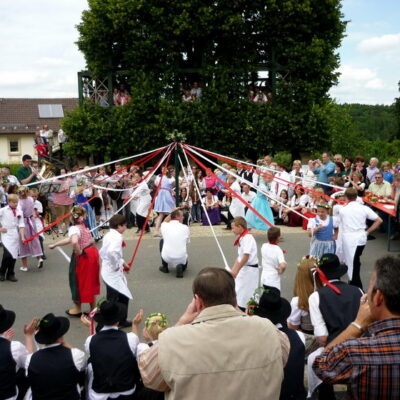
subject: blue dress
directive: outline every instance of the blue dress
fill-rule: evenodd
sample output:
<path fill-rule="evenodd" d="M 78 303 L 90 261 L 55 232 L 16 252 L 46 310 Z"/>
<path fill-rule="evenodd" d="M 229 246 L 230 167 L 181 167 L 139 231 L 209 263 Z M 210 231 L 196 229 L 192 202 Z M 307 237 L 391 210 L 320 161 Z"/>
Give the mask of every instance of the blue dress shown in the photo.
<path fill-rule="evenodd" d="M 310 255 L 320 259 L 324 254 L 329 253 L 335 254 L 336 248 L 335 240 L 333 240 L 334 230 L 333 217 L 328 215 L 328 223 L 312 237 L 310 245 Z M 318 215 L 315 219 L 316 226 L 320 223 Z"/>
<path fill-rule="evenodd" d="M 167 213 L 170 214 L 175 207 L 175 199 L 173 190 L 174 188 L 174 179 L 163 176 L 155 203 L 154 210 L 157 212 Z"/>
<path fill-rule="evenodd" d="M 273 225 L 274 221 L 273 214 L 269 204 L 268 199 L 259 189 L 255 198 L 250 205 L 267 220 Z M 252 211 L 249 208 L 246 213 L 246 220 L 249 228 L 260 230 L 267 230 L 271 227 L 264 222 Z M 260 183 L 259 188 L 267 192 L 271 189 L 264 183 Z"/>
<path fill-rule="evenodd" d="M 94 230 L 90 232 L 94 239 L 100 239 L 101 237 L 96 227 L 97 225 L 94 211 L 93 210 L 89 203 L 82 205 L 83 203 L 87 201 L 87 199 L 82 193 L 77 195 L 76 196 L 76 203 L 78 206 L 82 206 L 86 211 L 87 215 L 85 219 L 85 222 L 89 229 L 90 230 L 94 229 Z"/>

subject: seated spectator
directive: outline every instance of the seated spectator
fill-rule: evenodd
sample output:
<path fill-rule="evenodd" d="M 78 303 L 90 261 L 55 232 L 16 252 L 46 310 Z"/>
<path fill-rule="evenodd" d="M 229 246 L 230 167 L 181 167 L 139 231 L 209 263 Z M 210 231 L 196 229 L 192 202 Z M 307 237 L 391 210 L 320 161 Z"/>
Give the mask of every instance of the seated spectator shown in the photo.
<path fill-rule="evenodd" d="M 236 309 L 235 281 L 231 274 L 222 268 L 204 268 L 196 277 L 193 284 L 193 299 L 174 328 L 169 328 L 160 334 L 158 342 L 139 355 L 139 368 L 145 386 L 161 391 L 168 392 L 167 398 L 196 400 L 205 399 L 277 399 L 280 393 L 283 376 L 283 368 L 287 361 L 289 345 L 287 336 L 266 319 L 253 316 L 247 316 Z M 251 331 L 251 341 L 247 334 Z"/>
<path fill-rule="evenodd" d="M 0 304 L 0 357 L 1 361 L 0 376 L 0 395 L 2 399 L 7 399 L 12 400 L 24 397 L 23 389 L 19 378 L 22 372 L 22 378 L 25 371 L 24 369 L 28 355 L 34 351 L 33 336 L 37 319 L 32 320 L 29 324 L 24 327 L 25 345 L 18 341 L 12 341 L 15 332 L 11 329 L 15 321 L 16 315 L 14 311 L 4 309 Z"/>
<path fill-rule="evenodd" d="M 10 174 L 10 169 L 7 167 L 2 167 L 1 169 L 1 173 L 0 177 L 4 180 L 8 180 L 6 181 L 11 184 L 18 185 L 20 184 L 16 176 Z"/>
<path fill-rule="evenodd" d="M 315 360 L 313 368 L 318 377 L 328 384 L 344 383 L 348 385 L 350 397 L 356 399 L 400 399 L 399 372 L 400 313 L 400 259 L 389 256 L 377 260 L 371 279 L 367 295 L 364 295 L 358 305 L 359 309 L 357 316 L 350 320 L 350 324 L 344 326 L 340 334 L 333 339 Z M 369 332 L 369 336 L 364 336 L 365 331 Z"/>
<path fill-rule="evenodd" d="M 285 208 L 282 213 L 283 219 L 285 224 L 292 227 L 297 226 L 302 226 L 302 220 L 303 218 L 299 215 L 297 213 L 293 212 L 294 210 L 300 213 L 302 209 L 308 205 L 309 201 L 309 197 L 305 193 L 304 189 L 300 187 L 296 187 L 295 192 L 289 204 L 290 208 Z"/>
<path fill-rule="evenodd" d="M 192 95 L 192 99 L 195 100 L 197 99 L 200 100 L 202 96 L 202 90 L 198 82 L 194 81 L 196 82 L 193 82 L 192 89 L 191 87 L 190 94 Z"/>
<path fill-rule="evenodd" d="M 343 163 L 339 162 L 335 162 L 335 172 L 333 176 L 329 177 L 329 180 L 334 181 L 334 179 L 338 177 L 342 177 L 346 175 L 345 172 L 345 167 Z"/>
<path fill-rule="evenodd" d="M 212 189 L 208 188 L 206 190 L 206 195 L 202 200 L 207 212 L 208 219 L 203 209 L 202 214 L 202 225 L 207 226 L 209 225 L 209 219 L 211 224 L 212 225 L 219 225 L 221 221 L 221 213 L 219 208 L 220 204 L 217 196 L 213 194 Z"/>
<path fill-rule="evenodd" d="M 379 196 L 385 199 L 390 199 L 392 194 L 392 190 L 391 185 L 389 182 L 383 180 L 383 175 L 380 171 L 374 174 L 375 181 L 371 183 L 369 187 L 368 186 L 368 191 L 372 193 L 376 196 Z"/>
<path fill-rule="evenodd" d="M 288 190 L 284 189 L 282 189 L 279 196 L 275 198 L 278 201 L 270 201 L 271 207 L 274 215 L 275 223 L 275 224 L 282 225 L 283 221 L 282 216 L 284 208 L 284 205 L 287 205 L 289 201 L 289 197 Z"/>
<path fill-rule="evenodd" d="M 370 163 L 368 167 L 366 169 L 367 177 L 367 181 L 369 184 L 373 182 L 375 182 L 375 177 L 378 172 L 380 172 L 379 168 L 377 166 L 379 162 L 380 161 L 376 158 L 374 157 L 370 159 Z"/>
<path fill-rule="evenodd" d="M 344 169 L 345 176 L 349 176 L 352 171 L 353 163 L 353 159 L 350 157 L 346 157 L 344 161 L 345 171 Z"/>
<path fill-rule="evenodd" d="M 35 335 L 35 341 L 43 346 L 40 350 L 27 357 L 26 366 L 27 374 L 32 392 L 32 399 L 66 399 L 77 400 L 81 398 L 80 390 L 80 386 L 84 381 L 84 373 L 86 366 L 86 360 L 84 351 L 74 348 L 65 341 L 64 336 L 68 331 L 70 326 L 70 320 L 64 317 L 57 317 L 50 313 L 41 318 L 38 324 L 38 329 Z"/>
<path fill-rule="evenodd" d="M 193 100 L 192 96 L 189 90 L 184 90 L 184 92 L 182 96 L 182 101 L 185 102 L 192 102 Z"/>
<path fill-rule="evenodd" d="M 363 156 L 361 155 L 359 155 L 355 157 L 355 159 L 354 166 L 356 171 L 361 172 L 364 178 L 364 182 L 368 183 L 367 182 L 367 170 L 365 164 L 365 160 Z"/>
<path fill-rule="evenodd" d="M 389 182 L 391 185 L 393 182 L 394 174 L 392 170 L 391 169 L 390 164 L 388 161 L 384 161 L 381 166 L 382 171 L 384 180 L 387 182 Z"/>
<path fill-rule="evenodd" d="M 364 178 L 363 174 L 359 171 L 353 171 L 350 175 L 348 180 L 344 185 L 345 188 L 349 188 L 352 187 L 357 190 L 357 193 L 359 197 L 363 197 L 365 193 L 365 186 Z"/>
<path fill-rule="evenodd" d="M 305 335 L 300 331 L 294 330 L 289 328 L 286 321 L 291 312 L 291 307 L 288 301 L 280 296 L 280 291 L 274 287 L 264 287 L 265 289 L 260 299 L 258 305 L 254 309 L 254 314 L 260 317 L 269 319 L 277 328 L 288 336 L 290 344 L 290 349 L 288 361 L 284 369 L 284 378 L 281 387 L 280 399 L 298 399 L 296 400 L 306 399 L 306 391 L 304 387 L 304 367 L 305 345 Z"/>
<path fill-rule="evenodd" d="M 318 387 L 320 399 L 330 399 L 334 398 L 332 386 L 325 384 L 321 384 L 321 381 L 317 379 L 311 367 L 315 358 L 322 352 L 324 347 L 340 334 L 356 317 L 359 303 L 363 292 L 359 288 L 341 281 L 340 278 L 347 273 L 347 266 L 341 263 L 336 255 L 332 254 L 326 254 L 321 257 L 317 270 L 316 270 L 323 285 L 324 286 L 309 296 L 309 303 L 311 320 L 314 328 L 314 334 L 318 343 L 321 347 L 309 356 L 308 363 L 309 395 L 312 395 L 315 389 Z"/>

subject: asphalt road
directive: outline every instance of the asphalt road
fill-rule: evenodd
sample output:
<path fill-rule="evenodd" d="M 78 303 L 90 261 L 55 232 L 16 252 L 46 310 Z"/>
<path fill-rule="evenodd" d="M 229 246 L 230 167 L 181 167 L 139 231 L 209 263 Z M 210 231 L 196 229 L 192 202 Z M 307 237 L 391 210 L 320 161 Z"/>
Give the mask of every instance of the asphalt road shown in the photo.
<path fill-rule="evenodd" d="M 157 270 L 160 264 L 159 247 L 159 239 L 145 236 L 138 253 L 133 269 L 127 277 L 129 286 L 134 297 L 129 306 L 129 317 L 133 317 L 140 308 L 144 309 L 145 315 L 155 312 L 163 312 L 168 316 L 170 324 L 174 324 L 192 298 L 191 285 L 194 278 L 201 269 L 207 266 L 224 267 L 221 256 L 209 229 L 205 227 L 193 226 L 191 242 L 189 246 L 189 266 L 183 279 L 177 279 L 174 273 L 164 274 Z M 68 283 L 68 263 L 57 250 L 47 250 L 47 260 L 42 270 L 36 269 L 36 260 L 30 259 L 30 272 L 19 272 L 20 261 L 16 266 L 17 283 L 0 282 L 0 303 L 6 308 L 14 310 L 17 315 L 15 325 L 17 340 L 23 340 L 22 326 L 34 316 L 42 317 L 49 312 L 62 316 L 71 305 Z M 282 277 L 282 295 L 290 300 L 292 296 L 294 278 L 297 262 L 309 251 L 309 239 L 306 233 L 299 228 L 282 228 L 284 239 L 280 246 L 287 251 L 286 258 L 289 266 Z M 377 234 L 377 240 L 369 241 L 362 257 L 362 279 L 365 287 L 367 287 L 374 261 L 387 253 L 386 235 Z M 78 319 L 71 318 L 71 327 L 65 338 L 73 345 L 82 349 L 87 334 L 87 328 L 82 325 Z M 216 231 L 228 262 L 232 265 L 238 250 L 233 247 L 234 236 L 229 232 L 223 231 L 221 227 L 217 227 Z M 124 251 L 127 260 L 132 254 L 137 237 L 132 230 L 125 233 L 126 247 Z M 266 233 L 254 234 L 259 248 L 266 239 Z M 393 249 L 400 249 L 400 242 L 394 242 Z M 46 244 L 52 243 L 53 238 L 46 236 Z M 105 296 L 105 291 L 103 286 L 101 296 Z M 71 248 L 64 247 L 68 254 Z"/>

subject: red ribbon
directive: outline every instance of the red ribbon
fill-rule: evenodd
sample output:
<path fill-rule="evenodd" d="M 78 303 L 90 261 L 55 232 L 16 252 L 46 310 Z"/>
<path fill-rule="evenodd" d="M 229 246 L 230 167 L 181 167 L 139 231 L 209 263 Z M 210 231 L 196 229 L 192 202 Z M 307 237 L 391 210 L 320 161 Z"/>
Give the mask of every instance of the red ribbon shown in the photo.
<path fill-rule="evenodd" d="M 126 247 L 126 243 L 124 240 L 122 243 L 122 247 Z"/>
<path fill-rule="evenodd" d="M 317 272 L 321 280 L 325 285 L 329 287 L 333 290 L 338 294 L 341 294 L 341 291 L 334 285 L 328 280 L 325 274 L 320 268 L 316 268 L 316 272 Z"/>
<path fill-rule="evenodd" d="M 238 246 L 240 241 L 245 235 L 250 234 L 250 232 L 246 229 L 245 229 L 234 242 L 234 246 Z"/>
<path fill-rule="evenodd" d="M 16 208 L 9 207 L 12 212 L 15 218 L 17 216 L 16 213 Z"/>
<path fill-rule="evenodd" d="M 337 199 L 324 194 L 319 193 L 314 190 L 292 182 L 276 176 L 271 173 L 264 172 L 257 168 L 251 167 L 250 170 L 259 174 L 260 175 L 264 175 L 273 176 L 275 180 L 278 180 L 293 186 L 301 188 L 307 192 L 313 193 L 319 196 L 327 199 L 332 200 L 340 204 L 344 204 L 344 202 Z M 236 166 L 237 162 L 233 161 L 230 159 L 220 156 L 215 153 L 210 152 L 200 148 L 186 144 L 189 147 L 219 159 L 231 165 Z M 248 166 L 247 164 L 244 165 Z"/>

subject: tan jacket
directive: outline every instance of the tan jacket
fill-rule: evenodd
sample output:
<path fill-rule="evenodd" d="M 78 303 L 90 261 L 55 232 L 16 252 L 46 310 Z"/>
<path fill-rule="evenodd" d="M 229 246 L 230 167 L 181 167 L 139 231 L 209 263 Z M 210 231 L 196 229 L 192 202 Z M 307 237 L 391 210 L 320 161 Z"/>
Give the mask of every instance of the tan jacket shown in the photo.
<path fill-rule="evenodd" d="M 270 321 L 262 318 L 245 316 L 229 305 L 220 305 L 204 309 L 191 325 L 186 325 L 168 329 L 160 335 L 158 346 L 158 361 L 162 376 L 171 390 L 166 393 L 166 400 L 224 400 L 259 400 L 279 399 L 281 384 L 283 377 L 282 349 L 278 331 Z"/>

